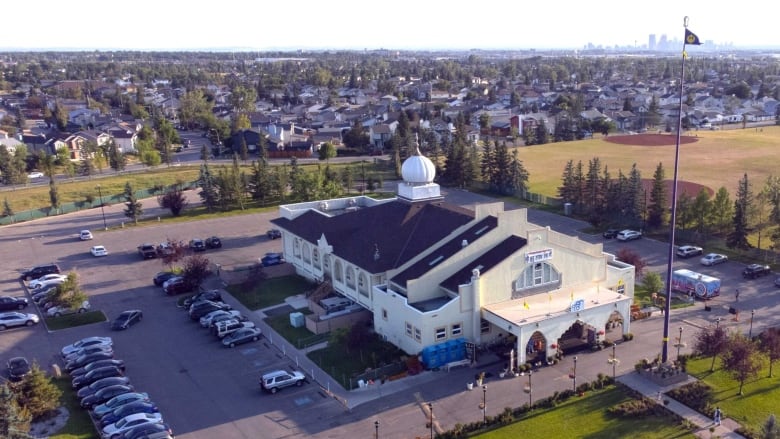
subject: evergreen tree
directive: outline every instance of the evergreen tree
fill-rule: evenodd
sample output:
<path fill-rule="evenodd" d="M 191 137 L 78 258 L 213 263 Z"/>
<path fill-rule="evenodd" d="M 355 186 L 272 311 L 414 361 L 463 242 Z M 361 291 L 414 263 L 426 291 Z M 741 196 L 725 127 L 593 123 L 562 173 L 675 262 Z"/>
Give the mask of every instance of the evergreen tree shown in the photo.
<path fill-rule="evenodd" d="M 200 155 L 200 159 L 205 162 L 209 159 L 210 155 L 208 148 L 205 143 L 201 146 Z"/>
<path fill-rule="evenodd" d="M 528 189 L 529 174 L 519 157 L 518 149 L 514 149 L 512 153 L 512 159 L 509 167 L 510 173 L 509 191 L 514 194 L 519 193 L 524 194 Z"/>
<path fill-rule="evenodd" d="M 3 208 L 2 215 L 3 217 L 12 216 L 14 215 L 14 212 L 7 198 L 8 197 L 5 197 L 3 203 Z"/>
<path fill-rule="evenodd" d="M 127 162 L 127 158 L 125 154 L 121 152 L 119 148 L 113 140 L 108 143 L 108 152 L 109 164 L 111 168 L 118 172 L 124 170 L 126 166 Z"/>
<path fill-rule="evenodd" d="M 561 179 L 562 183 L 557 189 L 558 197 L 565 203 L 573 203 L 575 196 L 575 187 L 574 162 L 570 158 L 564 167 Z"/>
<path fill-rule="evenodd" d="M 19 388 L 16 392 L 18 402 L 20 406 L 25 408 L 33 419 L 37 419 L 49 412 L 59 407 L 62 391 L 57 387 L 40 367 L 34 361 L 29 374 L 23 378 Z"/>
<path fill-rule="evenodd" d="M 734 213 L 734 204 L 731 202 L 729 194 L 725 187 L 720 187 L 716 193 L 715 197 L 712 202 L 712 206 L 708 220 L 716 232 L 724 233 L 728 230 L 731 224 Z"/>
<path fill-rule="evenodd" d="M 130 182 L 128 181 L 125 186 L 124 193 L 126 204 L 125 202 L 126 207 L 124 210 L 124 215 L 133 220 L 134 223 L 137 224 L 139 218 L 143 215 L 142 203 L 138 201 L 133 188 Z"/>
<path fill-rule="evenodd" d="M 272 183 L 271 176 L 268 164 L 264 161 L 252 161 L 252 173 L 248 187 L 253 199 L 255 200 L 259 200 L 264 207 L 267 199 L 272 196 Z"/>
<path fill-rule="evenodd" d="M 632 224 L 638 224 L 642 223 L 642 211 L 641 207 L 643 202 L 643 191 L 641 173 L 634 162 L 628 180 L 628 184 L 625 199 L 625 204 L 626 208 L 625 215 L 627 220 Z"/>
<path fill-rule="evenodd" d="M 0 437 L 10 439 L 29 439 L 32 437 L 27 434 L 30 428 L 31 417 L 29 411 L 20 406 L 15 395 L 7 383 L 2 383 L 0 386 Z"/>
<path fill-rule="evenodd" d="M 604 196 L 601 186 L 601 174 L 602 172 L 600 159 L 595 157 L 589 161 L 588 170 L 584 184 L 585 197 L 584 202 L 589 220 L 592 224 L 597 225 L 599 221 L 597 217 L 597 213 L 600 209 Z"/>
<path fill-rule="evenodd" d="M 650 193 L 650 204 L 648 207 L 647 226 L 651 228 L 658 228 L 662 226 L 666 223 L 669 203 L 665 182 L 665 172 L 662 163 L 659 163 L 654 174 L 652 186 Z"/>
<path fill-rule="evenodd" d="M 760 439 L 780 439 L 780 424 L 779 426 L 774 414 L 770 414 L 767 419 L 761 427 L 761 434 Z"/>
<path fill-rule="evenodd" d="M 53 177 L 50 177 L 49 188 L 50 204 L 52 209 L 56 212 L 58 212 L 61 205 L 60 196 L 59 198 L 58 190 Z"/>
<path fill-rule="evenodd" d="M 241 136 L 240 147 L 240 157 L 243 162 L 245 162 L 248 158 L 248 146 L 245 138 L 243 134 L 243 132 Z"/>
<path fill-rule="evenodd" d="M 481 172 L 482 180 L 486 182 L 491 188 L 494 186 L 495 160 L 494 151 L 489 141 L 485 140 L 484 143 L 481 159 Z M 496 149 L 498 146 L 498 142 L 496 141 Z"/>
<path fill-rule="evenodd" d="M 549 133 L 544 120 L 540 120 L 538 127 L 537 125 L 536 131 L 535 144 L 545 144 L 549 143 Z"/>
<path fill-rule="evenodd" d="M 729 248 L 734 248 L 746 250 L 752 247 L 747 239 L 748 231 L 748 216 L 753 203 L 753 198 L 749 180 L 746 173 L 743 177 L 739 182 L 735 202 L 734 200 L 733 230 L 727 235 L 726 243 Z"/>
<path fill-rule="evenodd" d="M 220 199 L 215 182 L 215 178 L 211 173 L 208 163 L 203 163 L 201 166 L 198 184 L 201 189 L 199 195 L 208 212 L 213 212 L 216 207 L 220 204 Z"/>
<path fill-rule="evenodd" d="M 95 172 L 95 168 L 94 161 L 89 157 L 85 157 L 80 166 L 79 171 L 79 175 L 91 177 Z"/>

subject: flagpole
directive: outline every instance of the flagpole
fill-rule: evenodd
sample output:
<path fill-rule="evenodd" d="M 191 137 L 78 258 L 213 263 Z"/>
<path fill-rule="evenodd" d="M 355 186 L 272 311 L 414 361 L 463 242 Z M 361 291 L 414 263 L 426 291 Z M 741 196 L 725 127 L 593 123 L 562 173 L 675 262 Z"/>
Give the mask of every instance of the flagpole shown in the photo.
<path fill-rule="evenodd" d="M 684 79 L 685 77 L 686 39 L 684 37 L 681 69 L 679 106 L 676 137 L 673 178 L 672 191 L 672 197 L 669 240 L 668 249 L 666 280 L 666 302 L 664 306 L 664 323 L 662 345 L 662 363 L 666 363 L 668 359 L 669 329 L 672 292 L 671 280 L 672 274 L 674 252 L 677 204 L 678 174 L 679 153 L 681 136 L 682 123 L 683 91 Z M 688 25 L 688 17 L 684 16 L 684 28 L 687 29 Z"/>

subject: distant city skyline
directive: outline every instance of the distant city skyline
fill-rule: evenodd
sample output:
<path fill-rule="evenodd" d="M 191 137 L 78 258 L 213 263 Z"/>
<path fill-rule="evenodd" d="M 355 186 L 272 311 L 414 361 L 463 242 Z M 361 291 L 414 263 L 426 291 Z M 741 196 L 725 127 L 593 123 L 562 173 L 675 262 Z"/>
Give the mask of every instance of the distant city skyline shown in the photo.
<path fill-rule="evenodd" d="M 78 0 L 70 3 L 51 0 L 43 0 L 34 6 L 16 2 L 7 4 L 0 50 L 221 50 L 360 50 L 391 49 L 395 50 L 480 49 L 582 49 L 588 47 L 647 47 L 650 33 L 682 44 L 684 15 L 690 16 L 689 28 L 705 42 L 742 48 L 780 48 L 780 40 L 767 40 L 768 30 L 774 28 L 774 14 L 760 12 L 768 7 L 720 8 L 704 4 L 695 7 L 685 4 L 690 10 L 680 10 L 681 1 L 660 0 L 647 4 L 629 6 L 616 0 L 604 0 L 596 5 L 564 0 L 545 10 L 543 5 L 490 1 L 460 5 L 400 0 L 384 4 L 370 4 L 355 0 L 338 0 L 331 2 L 300 0 L 294 4 L 266 2 L 250 3 L 232 0 L 206 4 L 186 4 L 140 0 L 118 7 L 94 0 Z"/>

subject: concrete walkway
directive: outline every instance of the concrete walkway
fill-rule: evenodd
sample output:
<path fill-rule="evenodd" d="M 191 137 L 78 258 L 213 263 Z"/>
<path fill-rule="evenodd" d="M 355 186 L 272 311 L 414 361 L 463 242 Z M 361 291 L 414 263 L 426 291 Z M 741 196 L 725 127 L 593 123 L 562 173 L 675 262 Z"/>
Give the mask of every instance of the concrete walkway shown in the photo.
<path fill-rule="evenodd" d="M 720 426 L 716 426 L 713 420 L 673 399 L 667 396 L 666 393 L 676 388 L 696 380 L 690 377 L 689 380 L 672 386 L 662 387 L 644 378 L 640 374 L 628 372 L 617 377 L 617 381 L 639 392 L 645 396 L 654 400 L 658 400 L 659 390 L 662 394 L 662 400 L 668 400 L 666 408 L 676 414 L 687 420 L 699 428 L 693 433 L 700 438 L 709 438 L 714 437 L 736 439 L 744 437 L 734 431 L 741 427 L 737 422 L 730 418 L 723 418 Z M 713 431 L 709 430 L 714 427 Z"/>

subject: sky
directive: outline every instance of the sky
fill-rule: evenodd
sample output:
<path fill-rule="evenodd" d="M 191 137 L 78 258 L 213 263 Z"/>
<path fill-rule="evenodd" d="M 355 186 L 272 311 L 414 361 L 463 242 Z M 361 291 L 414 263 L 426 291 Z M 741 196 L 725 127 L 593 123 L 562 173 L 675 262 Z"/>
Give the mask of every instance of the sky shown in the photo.
<path fill-rule="evenodd" d="M 606 0 L 587 2 L 576 0 L 543 1 L 503 0 L 462 1 L 396 0 L 382 2 L 358 0 L 299 0 L 292 2 L 268 0 L 224 0 L 218 1 L 136 0 L 124 3 L 92 0 L 39 0 L 32 3 L 14 1 L 4 6 L 4 17 L 0 23 L 0 50 L 218 50 L 379 49 L 409 50 L 460 49 L 582 49 L 588 42 L 598 46 L 645 46 L 651 33 L 681 42 L 684 34 L 683 18 L 689 15 L 689 29 L 703 41 L 745 47 L 780 47 L 780 38 L 774 36 L 777 4 L 764 0 L 750 2 L 744 6 L 708 1 L 653 0 L 645 2 Z"/>

